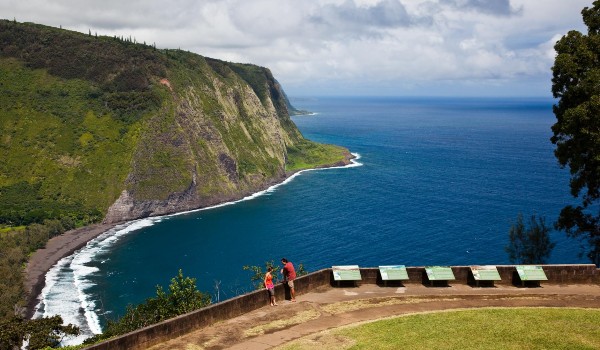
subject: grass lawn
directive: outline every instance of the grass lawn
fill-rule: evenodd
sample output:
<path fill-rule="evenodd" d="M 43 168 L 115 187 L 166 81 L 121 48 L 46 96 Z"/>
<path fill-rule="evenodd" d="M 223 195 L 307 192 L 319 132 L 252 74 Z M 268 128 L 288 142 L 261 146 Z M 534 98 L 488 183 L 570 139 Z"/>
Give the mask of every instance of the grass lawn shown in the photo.
<path fill-rule="evenodd" d="M 337 329 L 308 336 L 279 348 L 284 350 L 321 349 L 503 349 L 600 349 L 600 309 L 550 308 L 489 308 L 418 314 L 398 317 Z"/>

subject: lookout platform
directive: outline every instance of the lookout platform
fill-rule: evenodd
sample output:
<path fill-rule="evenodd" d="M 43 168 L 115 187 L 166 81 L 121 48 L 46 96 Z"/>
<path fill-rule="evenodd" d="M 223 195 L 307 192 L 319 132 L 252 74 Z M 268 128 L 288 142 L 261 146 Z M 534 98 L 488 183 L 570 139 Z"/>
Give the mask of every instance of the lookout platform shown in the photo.
<path fill-rule="evenodd" d="M 600 281 L 597 268 L 593 265 L 542 265 L 548 279 L 543 285 L 530 288 L 521 287 L 520 281 L 512 280 L 516 266 L 498 266 L 498 272 L 502 279 L 490 288 L 477 288 L 470 283 L 472 278 L 470 267 L 451 267 L 456 278 L 452 285 L 441 287 L 433 287 L 429 285 L 424 267 L 407 267 L 408 278 L 399 286 L 390 286 L 383 283 L 378 268 L 361 268 L 362 280 L 356 286 L 336 287 L 331 269 L 324 269 L 299 278 L 295 281 L 297 302 L 284 301 L 285 291 L 283 285 L 276 286 L 276 297 L 280 306 L 269 306 L 268 296 L 265 291 L 252 292 L 131 333 L 90 347 L 88 349 L 184 349 L 202 348 L 223 349 L 268 349 L 322 331 L 351 324 L 407 314 L 456 309 L 490 307 L 575 307 L 600 308 Z"/>

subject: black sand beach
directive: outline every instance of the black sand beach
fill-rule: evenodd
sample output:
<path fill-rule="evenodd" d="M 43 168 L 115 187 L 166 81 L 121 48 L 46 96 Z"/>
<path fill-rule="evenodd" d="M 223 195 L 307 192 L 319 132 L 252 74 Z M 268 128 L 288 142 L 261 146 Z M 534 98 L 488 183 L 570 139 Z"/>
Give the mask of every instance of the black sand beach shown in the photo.
<path fill-rule="evenodd" d="M 37 298 L 41 292 L 45 284 L 45 277 L 47 272 L 61 259 L 72 254 L 79 249 L 83 247 L 91 240 L 101 234 L 116 226 L 116 224 L 96 224 L 69 231 L 61 235 L 51 238 L 46 245 L 46 247 L 35 251 L 29 259 L 25 272 L 25 286 L 28 297 L 26 308 L 27 308 L 27 317 L 33 317 L 34 309 L 38 301 Z"/>

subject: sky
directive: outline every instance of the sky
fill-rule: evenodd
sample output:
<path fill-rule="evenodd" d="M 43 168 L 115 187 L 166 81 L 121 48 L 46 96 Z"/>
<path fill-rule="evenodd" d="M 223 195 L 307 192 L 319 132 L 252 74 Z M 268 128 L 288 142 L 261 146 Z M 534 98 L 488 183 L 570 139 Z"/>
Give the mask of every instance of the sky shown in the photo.
<path fill-rule="evenodd" d="M 269 68 L 289 96 L 551 96 L 551 70 L 555 55 L 553 45 L 570 30 L 587 31 L 581 17 L 581 9 L 592 6 L 592 0 L 170 0 L 0 0 L 0 17 L 21 22 L 33 22 L 88 33 L 129 37 L 162 48 L 183 49 L 209 57 L 235 62 L 252 63 Z"/>

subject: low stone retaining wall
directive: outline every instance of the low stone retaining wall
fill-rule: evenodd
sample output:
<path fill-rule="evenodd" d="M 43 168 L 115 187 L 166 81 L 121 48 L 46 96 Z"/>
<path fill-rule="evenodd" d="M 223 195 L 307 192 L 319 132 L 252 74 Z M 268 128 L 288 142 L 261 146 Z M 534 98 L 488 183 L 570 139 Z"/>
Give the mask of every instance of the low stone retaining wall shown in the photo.
<path fill-rule="evenodd" d="M 198 310 L 124 335 L 86 348 L 95 350 L 144 349 L 187 333 L 195 329 L 208 326 L 216 322 L 232 318 L 268 305 L 269 299 L 266 290 L 261 290 L 242 295 Z M 600 271 L 593 263 L 583 265 L 542 265 L 548 280 L 541 284 L 600 284 Z M 296 295 L 318 291 L 319 289 L 337 287 L 331 269 L 323 269 L 298 278 L 295 282 Z M 502 280 L 494 283 L 500 285 L 521 285 L 513 265 L 497 265 Z M 456 266 L 451 268 L 456 278 L 447 284 L 473 284 L 473 278 L 469 266 Z M 407 267 L 409 280 L 394 283 L 409 284 L 430 284 L 426 276 L 424 267 Z M 378 268 L 361 268 L 362 280 L 356 284 L 384 284 L 380 276 Z M 284 300 L 289 292 L 281 283 L 275 286 L 276 300 Z"/>
<path fill-rule="evenodd" d="M 541 283 L 562 284 L 591 284 L 600 283 L 600 271 L 594 264 L 584 264 L 580 265 L 542 265 L 548 280 Z M 501 277 L 501 281 L 495 281 L 495 285 L 520 285 L 521 282 L 519 278 L 514 265 L 495 265 Z M 449 285 L 456 284 L 474 284 L 474 280 L 471 271 L 470 266 L 451 266 L 452 270 L 455 276 L 456 280 L 447 282 Z M 401 282 L 403 284 L 429 284 L 424 267 L 406 267 L 409 279 Z M 357 283 L 379 284 L 383 284 L 379 272 L 379 268 L 361 268 L 362 281 Z"/>

